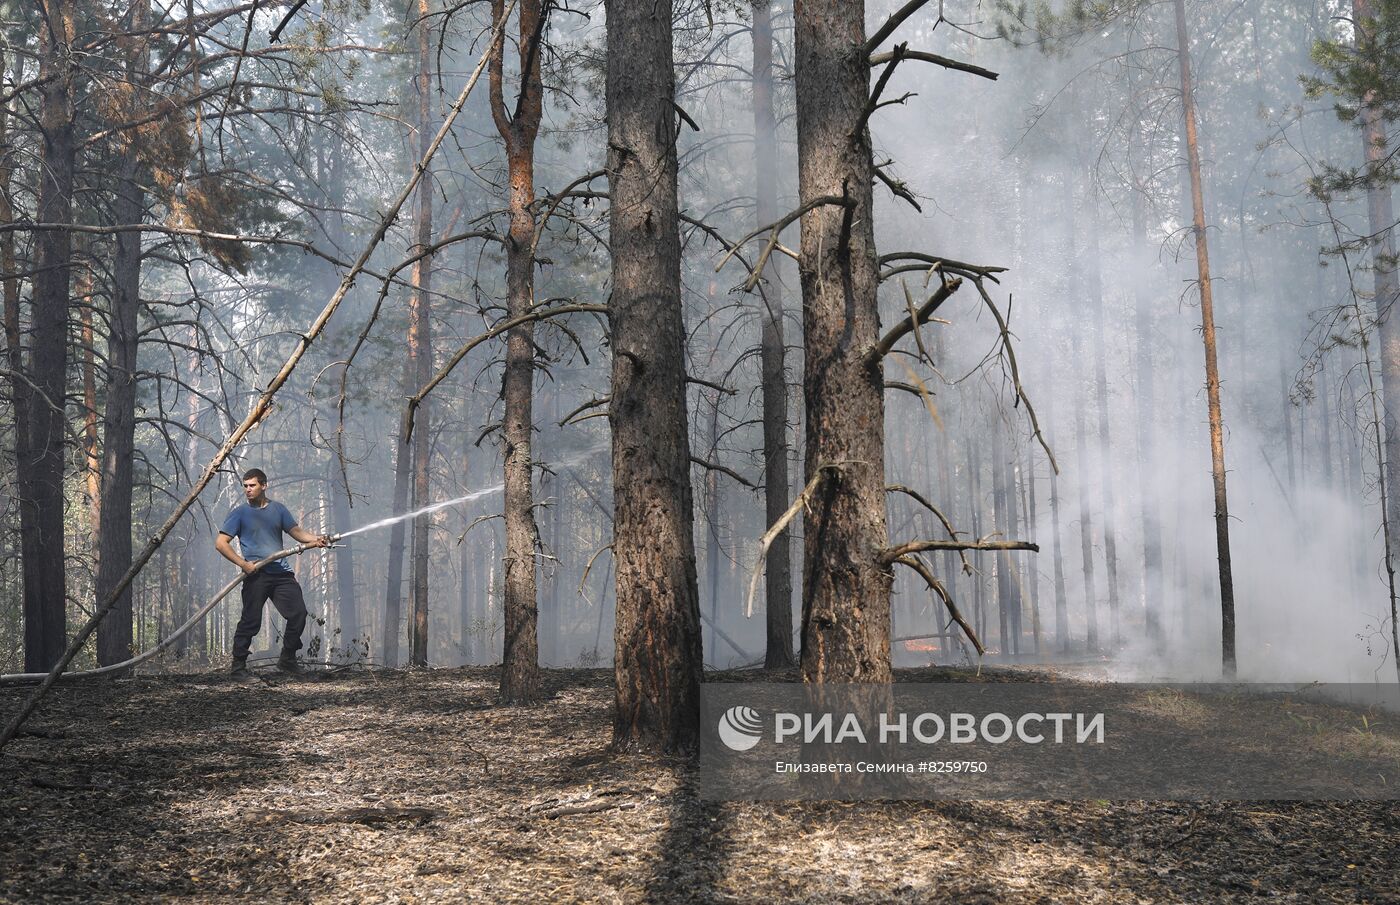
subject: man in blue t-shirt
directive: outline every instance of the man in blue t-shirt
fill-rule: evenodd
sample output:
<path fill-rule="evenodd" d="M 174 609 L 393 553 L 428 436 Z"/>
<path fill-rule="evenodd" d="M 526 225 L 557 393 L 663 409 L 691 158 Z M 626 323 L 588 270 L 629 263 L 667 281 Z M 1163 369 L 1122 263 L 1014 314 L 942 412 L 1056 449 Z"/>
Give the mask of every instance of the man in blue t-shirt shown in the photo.
<path fill-rule="evenodd" d="M 325 547 L 331 542 L 327 536 L 317 536 L 299 527 L 297 521 L 283 504 L 267 499 L 267 477 L 261 469 L 252 469 L 244 474 L 242 484 L 247 503 L 234 509 L 224 521 L 215 545 L 219 553 L 243 570 L 246 576 L 242 586 L 242 613 L 234 635 L 232 675 L 240 679 L 252 678 L 246 664 L 252 640 L 261 626 L 264 605 L 269 598 L 287 622 L 278 666 L 285 672 L 300 672 L 296 653 L 302 646 L 301 636 L 308 616 L 302 591 L 285 559 L 278 559 L 257 570 L 256 563 L 283 549 L 282 534 L 286 533 L 299 543 Z M 239 541 L 239 552 L 234 551 L 230 541 L 236 537 Z"/>

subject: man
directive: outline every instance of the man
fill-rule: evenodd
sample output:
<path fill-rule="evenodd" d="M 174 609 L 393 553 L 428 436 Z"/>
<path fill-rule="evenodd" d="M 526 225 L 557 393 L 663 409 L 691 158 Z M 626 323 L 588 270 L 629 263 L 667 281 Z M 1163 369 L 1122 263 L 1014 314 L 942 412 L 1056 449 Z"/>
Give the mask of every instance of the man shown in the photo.
<path fill-rule="evenodd" d="M 269 599 L 287 622 L 278 667 L 288 673 L 300 672 L 296 653 L 302 646 L 301 636 L 306 623 L 307 614 L 302 591 L 285 559 L 279 559 L 256 570 L 255 564 L 283 548 L 282 533 L 286 533 L 299 543 L 322 547 L 329 546 L 330 537 L 315 535 L 301 528 L 287 507 L 266 497 L 267 477 L 263 471 L 255 468 L 243 474 L 242 486 L 247 502 L 231 511 L 223 524 L 215 545 L 220 554 L 243 570 L 247 576 L 242 585 L 242 613 L 234 636 L 232 676 L 241 680 L 252 679 L 246 663 L 252 640 L 261 626 L 264 603 Z M 231 539 L 239 539 L 239 553 L 232 550 Z"/>

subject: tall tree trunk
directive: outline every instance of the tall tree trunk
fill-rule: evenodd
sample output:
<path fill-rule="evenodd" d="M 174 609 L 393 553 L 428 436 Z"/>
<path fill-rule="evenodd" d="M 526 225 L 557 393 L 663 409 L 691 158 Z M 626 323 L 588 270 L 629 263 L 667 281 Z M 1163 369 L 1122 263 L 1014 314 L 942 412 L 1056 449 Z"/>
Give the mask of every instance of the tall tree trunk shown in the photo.
<path fill-rule="evenodd" d="M 106 600 L 132 564 L 132 504 L 135 439 L 136 385 L 142 256 L 142 233 L 136 230 L 117 232 L 112 265 L 112 288 L 107 357 L 106 406 L 104 410 L 99 538 L 100 546 L 96 592 L 97 600 Z M 120 662 L 131 656 L 133 626 L 132 591 L 129 585 L 97 629 L 97 655 L 100 666 Z M 112 216 L 118 225 L 142 224 L 145 210 L 143 170 L 134 147 L 126 147 L 118 164 Z M 133 88 L 143 82 L 147 67 L 145 46 L 133 51 L 126 66 L 127 79 Z M 143 0 L 133 8 L 133 30 L 143 29 L 148 18 L 149 4 Z"/>
<path fill-rule="evenodd" d="M 28 457 L 25 439 L 28 420 L 28 388 L 23 379 L 24 365 L 22 350 L 21 306 L 19 269 L 16 265 L 15 232 L 8 230 L 0 234 L 0 291 L 3 295 L 3 325 L 6 347 L 5 366 L 9 369 L 8 392 L 13 418 L 12 429 L 14 472 L 4 478 L 6 512 L 21 498 L 23 483 L 20 476 Z M 0 224 L 9 225 L 15 220 L 15 213 L 10 200 L 16 152 L 11 138 L 10 119 L 15 99 L 0 105 Z M 15 83 L 21 82 L 22 60 L 7 61 L 4 47 L 0 45 L 0 73 L 5 73 L 9 65 L 15 66 Z M 21 544 L 15 543 L 9 549 L 19 548 Z"/>
<path fill-rule="evenodd" d="M 1089 468 L 1087 454 L 1088 441 L 1084 405 L 1084 394 L 1080 374 L 1073 375 L 1074 422 L 1076 454 L 1076 482 L 1078 493 L 1081 553 L 1086 621 L 1086 647 L 1091 652 L 1099 650 L 1097 595 L 1093 554 L 1093 522 L 1089 501 Z M 1072 173 L 1065 171 L 1065 223 L 1068 240 L 1067 257 L 1069 264 L 1071 297 L 1082 291 L 1083 266 L 1076 245 L 1076 221 Z M 1077 314 L 1070 326 L 1072 337 L 1072 356 L 1075 361 L 1083 361 L 1084 325 L 1083 306 L 1077 306 Z"/>
<path fill-rule="evenodd" d="M 611 203 L 609 215 L 613 289 L 610 302 L 612 456 L 616 577 L 615 675 L 616 687 L 615 745 L 624 748 L 690 749 L 697 743 L 699 691 L 702 662 L 686 400 L 683 314 L 681 300 L 671 0 L 642 3 L 607 0 L 607 115 Z"/>
<path fill-rule="evenodd" d="M 141 263 L 141 232 L 127 230 L 116 235 L 112 266 L 113 278 L 108 346 L 107 389 L 103 423 L 102 465 L 97 598 L 105 599 L 132 564 L 132 498 L 136 393 L 137 341 Z M 105 666 L 131 657 L 132 627 L 131 592 L 129 588 L 97 628 L 98 661 Z M 133 154 L 120 163 L 112 216 L 120 224 L 140 223 L 144 214 L 144 192 L 140 185 L 140 167 Z"/>
<path fill-rule="evenodd" d="M 427 667 L 429 592 L 428 568 L 430 552 L 429 529 L 432 516 L 424 513 L 413 520 L 411 666 Z M 433 256 L 427 253 L 412 265 L 410 323 L 411 344 L 417 346 L 415 381 L 418 388 L 426 385 L 433 375 L 433 358 L 431 308 Z M 430 0 L 411 0 L 416 8 L 419 52 L 417 133 L 419 140 L 418 159 L 426 159 L 437 128 L 433 111 L 432 65 L 434 49 L 431 37 Z M 416 415 L 418 426 L 412 445 L 413 495 L 416 508 L 430 504 L 430 464 L 432 417 L 428 399 L 424 397 Z M 417 187 L 415 219 L 415 254 L 425 250 L 433 243 L 433 178 L 429 169 Z"/>
<path fill-rule="evenodd" d="M 1094 376 L 1098 414 L 1099 466 L 1100 488 L 1103 507 L 1102 524 L 1112 644 L 1115 649 L 1121 644 L 1120 599 L 1116 537 L 1116 508 L 1112 469 L 1113 464 L 1106 364 L 1107 352 L 1102 277 L 1102 257 L 1099 233 L 1098 186 L 1091 183 L 1089 217 L 1089 263 L 1090 301 L 1093 311 L 1094 341 Z"/>
<path fill-rule="evenodd" d="M 533 510 L 532 466 L 534 343 L 532 322 L 514 327 L 508 332 L 503 392 L 505 559 L 504 641 L 500 688 L 503 703 L 531 703 L 540 696 L 538 623 L 537 552 L 541 540 Z M 490 65 L 490 98 L 493 120 L 505 146 L 509 181 L 509 229 L 506 242 L 508 317 L 525 316 L 534 305 L 534 165 L 535 143 L 542 115 L 541 46 L 543 25 L 540 0 L 524 0 L 519 7 L 519 50 L 522 75 L 515 111 L 507 110 L 504 87 L 505 31 L 495 44 Z M 493 20 L 505 14 L 505 0 L 492 0 Z"/>
<path fill-rule="evenodd" d="M 864 0 L 804 0 L 795 6 L 795 59 L 800 200 L 806 205 L 826 195 L 845 199 L 846 205 L 821 204 L 802 216 L 800 259 L 804 320 L 806 436 L 805 471 L 808 482 L 820 473 L 824 478 L 805 516 L 802 672 L 808 682 L 888 682 L 890 678 L 890 610 L 892 571 L 878 559 L 888 542 L 886 524 L 882 363 L 868 354 L 879 339 L 878 272 L 873 223 L 871 142 L 864 115 L 869 98 L 869 65 L 865 54 Z"/>
<path fill-rule="evenodd" d="M 76 296 L 80 307 L 82 367 L 84 466 L 84 483 L 89 512 L 89 526 L 96 536 L 100 520 L 100 473 L 101 465 L 98 421 L 95 338 L 93 326 L 93 308 L 96 299 L 90 267 L 83 266 L 78 281 Z"/>
<path fill-rule="evenodd" d="M 1161 522 L 1148 459 L 1156 450 L 1155 422 L 1158 415 L 1155 402 L 1154 357 L 1156 346 L 1152 325 L 1153 317 L 1152 304 L 1142 272 L 1147 265 L 1146 218 L 1141 194 L 1134 190 L 1132 197 L 1133 254 L 1137 261 L 1131 282 L 1136 318 L 1135 322 L 1137 350 L 1135 398 L 1137 408 L 1138 478 L 1143 546 L 1143 596 L 1148 640 L 1160 650 L 1163 640 L 1161 613 L 1163 602 L 1163 568 L 1161 542 Z"/>
<path fill-rule="evenodd" d="M 21 500 L 25 671 L 45 672 L 60 659 L 66 644 L 66 573 L 64 523 L 65 409 L 72 233 L 63 229 L 40 231 L 34 235 L 34 275 L 32 279 L 32 325 L 28 375 L 34 386 L 24 386 L 27 401 L 26 454 L 17 467 L 21 483 Z M 39 115 L 41 139 L 35 219 L 42 223 L 71 224 L 76 151 L 73 94 L 77 67 L 71 51 L 75 33 L 73 0 L 41 0 Z"/>
<path fill-rule="evenodd" d="M 995 417 L 990 424 L 991 438 L 991 462 L 993 493 L 993 532 L 1003 537 L 1012 538 L 1015 533 L 1013 525 L 1009 522 L 1008 491 L 1005 482 L 1004 453 L 1001 424 Z M 1016 652 L 1016 640 L 1009 631 L 1009 610 L 1013 593 L 1010 571 L 1010 557 L 993 553 L 996 570 L 999 651 L 1003 659 L 1010 659 Z"/>
<path fill-rule="evenodd" d="M 1400 422 L 1395 411 L 1400 404 L 1400 324 L 1395 315 L 1395 304 L 1400 295 L 1400 281 L 1397 277 L 1392 193 L 1388 183 L 1374 178 L 1368 188 L 1368 210 L 1371 233 L 1376 239 L 1374 275 L 1374 289 L 1380 350 L 1384 423 L 1385 516 L 1388 526 L 1387 572 L 1391 577 L 1391 599 L 1392 656 L 1400 674 L 1400 621 L 1394 589 L 1395 560 L 1400 554 L 1400 495 Z M 1374 172 L 1388 157 L 1385 121 L 1368 93 L 1362 104 L 1363 148 L 1368 169 Z M 1359 45 L 1374 42 L 1375 16 L 1372 0 L 1353 0 L 1354 21 L 1359 24 Z"/>
<path fill-rule="evenodd" d="M 785 369 L 783 284 L 780 277 L 768 281 L 764 286 L 761 305 L 761 376 L 764 449 L 764 487 L 766 524 L 773 525 L 789 506 L 788 396 Z M 755 157 L 756 221 L 760 225 L 776 221 L 782 214 L 777 205 L 779 177 L 778 147 L 774 96 L 773 36 L 771 0 L 754 0 L 752 21 Z M 786 529 L 774 538 L 765 563 L 766 644 L 764 666 L 769 669 L 786 669 L 794 665 L 790 536 Z"/>
<path fill-rule="evenodd" d="M 1217 362 L 1216 337 L 1195 101 L 1184 0 L 1174 0 L 1183 109 L 1183 117 L 1191 190 L 1205 361 L 1211 447 L 1217 550 L 1222 619 L 1222 667 L 1226 678 L 1233 678 L 1236 671 L 1236 651 L 1233 577 L 1231 561 L 1219 371 Z M 1397 369 L 1396 377 L 1400 379 L 1400 343 L 1395 357 Z"/>

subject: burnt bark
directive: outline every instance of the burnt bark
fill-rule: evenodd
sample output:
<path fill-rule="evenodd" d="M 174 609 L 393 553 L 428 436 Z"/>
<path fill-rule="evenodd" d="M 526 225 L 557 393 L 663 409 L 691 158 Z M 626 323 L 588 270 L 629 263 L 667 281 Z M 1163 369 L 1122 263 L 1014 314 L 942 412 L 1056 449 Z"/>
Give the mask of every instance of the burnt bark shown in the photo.
<path fill-rule="evenodd" d="M 803 644 L 801 658 L 804 680 L 811 682 L 889 682 L 892 567 L 879 562 L 879 553 L 887 544 L 885 493 L 883 380 L 880 360 L 869 353 L 879 340 L 878 273 L 873 224 L 871 142 L 865 123 L 870 90 L 865 44 L 864 0 L 809 0 L 795 4 L 795 59 L 800 200 L 804 205 L 826 195 L 845 198 L 845 205 L 824 204 L 807 211 L 801 219 L 800 267 L 804 317 L 805 475 L 809 481 L 823 471 L 825 477 L 808 510 L 804 526 Z"/>
<path fill-rule="evenodd" d="M 113 281 L 110 306 L 100 488 L 99 550 L 96 598 L 104 601 L 117 587 L 133 562 L 132 506 L 136 408 L 136 385 L 142 256 L 142 232 L 137 230 L 117 232 L 111 268 Z M 125 146 L 118 162 L 112 215 L 115 222 L 122 225 L 142 223 L 145 212 L 144 170 L 133 143 Z M 132 592 L 129 585 L 97 628 L 97 653 L 99 666 L 120 662 L 132 656 Z M 133 52 L 126 66 L 126 76 L 133 89 L 142 80 L 147 66 L 145 46 Z M 142 27 L 148 17 L 148 4 L 142 1 L 133 9 L 133 27 Z"/>
<path fill-rule="evenodd" d="M 65 411 L 72 235 L 67 229 L 52 229 L 35 233 L 30 352 L 27 373 L 33 386 L 26 384 L 21 391 L 26 398 L 25 451 L 19 462 L 25 665 L 26 672 L 46 672 L 62 658 L 66 640 L 66 574 L 64 529 Z M 76 148 L 73 98 L 77 63 L 70 52 L 74 39 L 74 5 L 72 0 L 41 0 L 39 114 L 41 144 L 35 217 L 40 223 L 71 224 Z"/>
<path fill-rule="evenodd" d="M 416 261 L 412 269 L 409 326 L 410 344 L 416 348 L 414 381 L 417 387 L 423 387 L 434 377 L 431 312 L 433 256 L 426 253 Z M 429 592 L 429 529 L 432 516 L 425 514 L 414 518 L 412 528 L 412 618 L 410 636 L 410 666 L 427 667 Z M 417 130 L 420 160 L 427 156 L 437 129 L 432 103 L 433 89 L 432 85 L 434 44 L 431 37 L 430 0 L 416 0 L 419 66 L 416 81 L 418 104 Z M 427 506 L 431 501 L 430 466 L 432 414 L 427 397 L 420 402 L 416 415 L 421 426 L 412 439 L 413 496 L 415 507 Z M 433 243 L 433 176 L 429 168 L 416 188 L 415 243 L 412 253 L 419 254 Z"/>
<path fill-rule="evenodd" d="M 789 504 L 788 396 L 785 369 L 784 322 L 784 288 L 780 276 L 764 285 L 761 304 L 761 380 L 764 451 L 764 487 L 766 523 L 771 526 L 779 520 Z M 778 149 L 774 97 L 773 39 L 771 0 L 757 0 L 753 4 L 752 36 L 753 46 L 753 98 L 756 181 L 756 219 L 758 224 L 774 223 L 783 213 L 778 210 L 777 191 L 779 180 Z M 765 585 L 766 630 L 765 669 L 784 669 L 794 665 L 790 536 L 786 528 L 775 537 L 766 558 Z"/>
<path fill-rule="evenodd" d="M 651 4 L 606 0 L 608 157 L 611 200 L 609 216 L 613 290 L 610 302 L 612 469 L 613 473 L 616 612 L 615 645 L 616 711 L 613 738 L 618 748 L 689 749 L 697 744 L 699 691 L 702 662 L 684 366 L 684 328 L 680 291 L 680 252 L 671 1 L 659 0 Z"/>
<path fill-rule="evenodd" d="M 535 365 L 534 322 L 524 322 L 507 333 L 505 372 L 503 377 L 504 509 L 506 544 L 504 559 L 504 636 L 500 696 L 505 703 L 532 703 L 540 697 L 537 566 L 536 553 L 541 542 L 534 512 L 532 476 L 533 384 Z M 544 25 L 540 0 L 524 0 L 519 5 L 519 42 L 521 78 L 515 111 L 507 110 L 504 87 L 505 32 L 495 43 L 490 64 L 490 98 L 492 117 L 504 145 L 507 159 L 509 228 L 506 240 L 507 316 L 513 318 L 528 314 L 534 305 L 534 152 L 542 114 L 541 45 Z M 492 0 L 493 19 L 505 14 L 505 0 Z"/>

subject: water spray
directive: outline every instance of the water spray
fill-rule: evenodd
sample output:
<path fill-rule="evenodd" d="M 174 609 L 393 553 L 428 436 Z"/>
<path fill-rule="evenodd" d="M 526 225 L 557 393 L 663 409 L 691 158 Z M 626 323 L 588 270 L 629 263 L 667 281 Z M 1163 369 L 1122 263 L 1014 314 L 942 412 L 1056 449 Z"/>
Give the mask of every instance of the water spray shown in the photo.
<path fill-rule="evenodd" d="M 254 564 L 252 571 L 240 574 L 225 585 L 206 603 L 171 633 L 150 649 L 121 662 L 87 670 L 64 671 L 62 678 L 83 678 L 114 674 L 130 669 L 157 656 L 198 624 L 227 596 L 253 574 L 268 564 L 289 556 L 295 556 L 312 549 L 336 549 L 338 540 L 388 526 L 483 497 L 501 490 L 504 485 L 498 484 L 451 500 L 434 503 L 411 512 L 383 519 L 355 529 L 327 536 L 325 544 L 299 544 L 276 552 Z M 47 672 L 0 674 L 0 684 L 26 684 L 41 681 L 48 676 Z"/>

